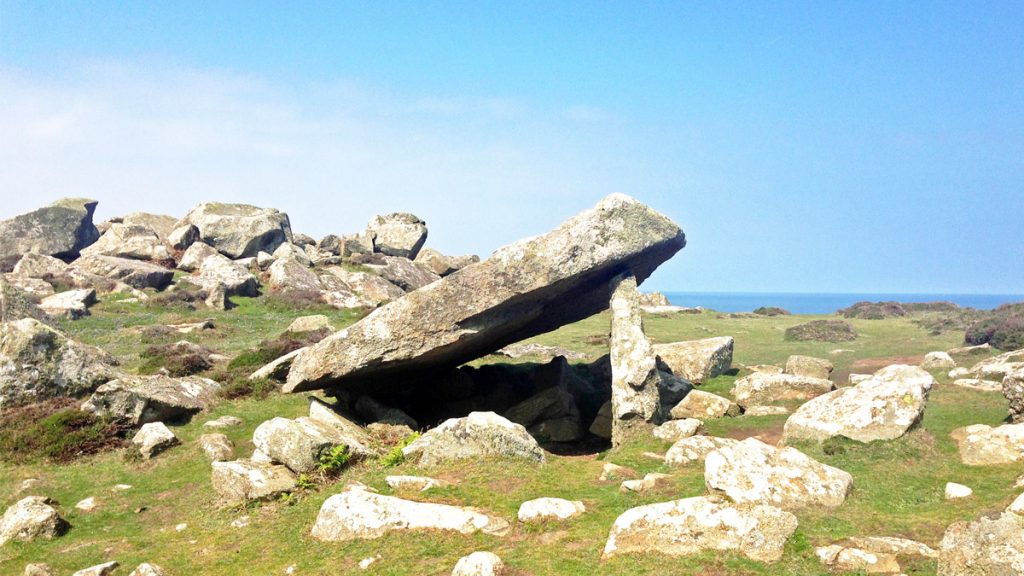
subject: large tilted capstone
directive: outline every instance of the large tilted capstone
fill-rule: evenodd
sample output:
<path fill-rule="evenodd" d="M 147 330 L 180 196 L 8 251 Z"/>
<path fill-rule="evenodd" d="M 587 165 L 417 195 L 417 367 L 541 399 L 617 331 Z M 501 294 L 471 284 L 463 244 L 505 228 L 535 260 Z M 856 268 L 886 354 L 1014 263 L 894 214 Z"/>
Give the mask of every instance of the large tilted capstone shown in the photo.
<path fill-rule="evenodd" d="M 408 382 L 417 374 L 454 367 L 518 341 L 590 316 L 608 307 L 610 281 L 629 269 L 639 283 L 686 244 L 682 230 L 667 218 L 632 198 L 617 194 L 605 198 L 593 208 L 575 216 L 547 234 L 513 243 L 496 251 L 488 260 L 473 264 L 378 309 L 359 322 L 313 346 L 295 359 L 284 390 L 292 392 L 325 388 L 365 388 Z"/>

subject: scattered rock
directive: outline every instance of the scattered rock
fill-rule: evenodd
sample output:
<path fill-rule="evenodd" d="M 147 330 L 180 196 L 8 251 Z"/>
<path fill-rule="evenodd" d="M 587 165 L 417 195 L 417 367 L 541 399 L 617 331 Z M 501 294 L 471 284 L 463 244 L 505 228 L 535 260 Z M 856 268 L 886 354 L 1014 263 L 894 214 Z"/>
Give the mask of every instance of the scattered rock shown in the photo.
<path fill-rule="evenodd" d="M 956 367 L 956 362 L 948 353 L 940 351 L 935 351 L 927 353 L 919 366 L 926 370 L 949 370 Z"/>
<path fill-rule="evenodd" d="M 669 366 L 673 374 L 686 379 L 695 384 L 700 384 L 714 377 L 726 373 L 731 367 L 734 344 L 733 338 L 728 336 L 698 340 L 655 345 L 653 350 L 660 360 Z"/>
<path fill-rule="evenodd" d="M 149 563 L 141 563 L 127 576 L 166 576 L 167 574 L 160 566 Z"/>
<path fill-rule="evenodd" d="M 947 482 L 944 493 L 946 500 L 952 500 L 964 498 L 973 495 L 973 491 L 970 487 L 960 484 L 951 482 Z"/>
<path fill-rule="evenodd" d="M 80 501 L 75 505 L 75 509 L 81 512 L 88 513 L 94 511 L 98 507 L 98 503 L 95 497 L 89 497 Z"/>
<path fill-rule="evenodd" d="M 628 479 L 633 479 L 637 477 L 636 471 L 630 468 L 614 464 L 609 462 L 604 464 L 602 468 L 602 472 L 598 480 L 604 482 Z"/>
<path fill-rule="evenodd" d="M 143 425 L 132 439 L 132 443 L 138 448 L 144 459 L 149 459 L 170 447 L 178 443 L 177 437 L 161 422 L 151 422 Z"/>
<path fill-rule="evenodd" d="M 785 374 L 815 378 L 825 379 L 829 379 L 834 367 L 832 363 L 827 360 L 809 356 L 795 355 L 791 355 L 787 360 L 784 371 Z"/>
<path fill-rule="evenodd" d="M 238 504 L 250 501 L 263 500 L 275 497 L 280 494 L 294 490 L 296 486 L 296 478 L 286 466 L 255 462 L 251 460 L 242 459 L 228 462 L 212 462 L 212 484 L 214 489 L 227 504 Z"/>
<path fill-rule="evenodd" d="M 36 496 L 30 496 L 20 500 L 8 508 L 0 519 L 0 547 L 12 540 L 27 542 L 39 539 L 52 539 L 62 535 L 70 527 L 54 507 L 56 503 L 47 498 Z"/>
<path fill-rule="evenodd" d="M 561 355 L 568 360 L 582 360 L 587 358 L 586 354 L 561 347 L 544 345 L 535 343 L 518 343 L 500 349 L 495 354 L 514 359 L 526 357 L 538 357 L 545 361 L 549 361 Z"/>
<path fill-rule="evenodd" d="M 177 378 L 162 375 L 144 376 L 123 375 L 100 386 L 82 406 L 81 410 L 126 420 L 135 425 L 163 421 L 176 421 L 186 419 L 216 402 L 220 384 L 207 378 L 192 376 Z"/>
<path fill-rule="evenodd" d="M 406 490 L 425 491 L 432 488 L 450 486 L 449 482 L 429 477 L 392 475 L 385 478 L 385 482 L 392 488 L 398 490 Z"/>
<path fill-rule="evenodd" d="M 727 416 L 738 416 L 741 411 L 737 404 L 722 396 L 699 390 L 691 390 L 676 406 L 672 408 L 670 413 L 673 418 L 691 418 L 704 419 L 719 418 Z"/>
<path fill-rule="evenodd" d="M 95 242 L 100 235 L 92 220 L 94 211 L 98 202 L 90 199 L 66 198 L 57 201 L 50 205 L 0 222 L 0 269 L 9 271 L 23 255 L 31 253 L 53 256 L 68 261 L 78 256 L 81 250 Z"/>
<path fill-rule="evenodd" d="M 44 312 L 53 317 L 65 317 L 72 320 L 80 318 L 89 314 L 88 308 L 97 302 L 95 289 L 77 289 L 54 294 L 41 299 L 39 306 Z"/>
<path fill-rule="evenodd" d="M 717 498 L 696 497 L 630 508 L 616 519 L 603 552 L 603 559 L 621 554 L 655 552 L 672 556 L 686 556 L 708 551 L 734 551 L 756 561 L 775 562 L 782 557 L 784 545 L 797 528 L 797 518 L 790 513 L 770 505 L 734 505 Z"/>
<path fill-rule="evenodd" d="M 355 324 L 321 341 L 299 357 L 291 370 L 285 390 L 292 392 L 323 388 L 355 388 L 409 382 L 427 370 L 453 368 L 510 344 L 590 316 L 608 307 L 609 281 L 628 265 L 640 280 L 686 244 L 681 230 L 669 220 L 630 198 L 614 194 L 590 210 L 567 221 L 553 232 L 501 248 L 487 260 L 459 271 L 378 309 Z"/>
<path fill-rule="evenodd" d="M 648 473 L 641 479 L 624 480 L 620 485 L 620 492 L 629 492 L 642 493 L 654 489 L 661 483 L 671 477 L 670 475 L 661 473 Z"/>
<path fill-rule="evenodd" d="M 839 545 L 831 545 L 816 548 L 815 552 L 821 562 L 832 569 L 847 572 L 855 572 L 860 571 L 870 574 L 897 574 L 902 571 L 895 555 L 891 554 L 869 552 L 858 548 Z"/>
<path fill-rule="evenodd" d="M 367 233 L 373 240 L 374 251 L 388 255 L 415 260 L 428 235 L 426 223 L 414 215 L 406 213 L 392 213 L 385 215 L 379 215 L 370 221 L 367 227 Z"/>
<path fill-rule="evenodd" d="M 657 438 L 670 442 L 676 442 L 681 439 L 693 436 L 702 430 L 703 425 L 702 421 L 692 418 L 668 421 L 654 428 L 653 435 Z"/>
<path fill-rule="evenodd" d="M 114 570 L 119 567 L 119 563 L 115 561 L 108 562 L 96 565 L 74 572 L 71 576 L 108 576 L 113 574 Z"/>
<path fill-rule="evenodd" d="M 950 435 L 957 442 L 961 460 L 965 464 L 974 466 L 1006 464 L 1024 460 L 1024 423 L 1020 424 L 1006 424 L 994 428 L 986 425 L 973 425 L 954 430 Z"/>
<path fill-rule="evenodd" d="M 518 511 L 518 520 L 525 523 L 551 521 L 564 521 L 585 513 L 585 505 L 579 501 L 572 501 L 560 498 L 543 497 L 528 501 L 522 503 Z"/>
<path fill-rule="evenodd" d="M 224 415 L 213 420 L 209 420 L 203 424 L 204 427 L 216 429 L 239 426 L 245 422 L 240 418 L 229 415 Z"/>
<path fill-rule="evenodd" d="M 410 530 L 444 530 L 467 534 L 478 532 L 500 536 L 506 534 L 510 527 L 507 521 L 487 515 L 472 509 L 448 505 L 417 502 L 376 494 L 363 485 L 351 484 L 343 492 L 327 499 L 321 508 L 312 530 L 313 539 L 330 542 L 373 539 L 383 536 L 388 532 Z"/>
<path fill-rule="evenodd" d="M 226 461 L 230 459 L 234 452 L 234 445 L 225 434 L 218 433 L 204 434 L 199 437 L 197 441 L 200 447 L 210 461 Z"/>
<path fill-rule="evenodd" d="M 982 576 L 1011 575 L 1024 573 L 1024 518 L 1008 510 L 995 518 L 983 516 L 973 522 L 956 522 L 946 530 L 940 545 L 937 574 L 941 576 Z"/>
<path fill-rule="evenodd" d="M 378 553 L 378 555 L 372 557 L 368 557 L 361 560 L 358 565 L 361 570 L 365 570 L 369 568 L 382 557 Z"/>
<path fill-rule="evenodd" d="M 708 454 L 720 448 L 736 445 L 739 440 L 709 436 L 691 436 L 677 441 L 667 452 L 665 456 L 665 463 L 670 466 L 686 465 L 692 462 L 704 462 Z"/>
<path fill-rule="evenodd" d="M 346 446 L 352 458 L 357 459 L 377 454 L 367 447 L 368 442 L 364 431 L 357 436 L 351 435 L 341 428 L 319 419 L 301 417 L 293 420 L 280 417 L 276 417 L 263 423 L 257 427 L 253 435 L 253 444 L 274 461 L 282 463 L 297 473 L 307 473 L 316 469 L 322 456 L 337 446 Z"/>
<path fill-rule="evenodd" d="M 537 462 L 545 462 L 544 453 L 535 440 L 522 425 L 516 424 L 491 412 L 473 412 L 463 418 L 453 418 L 426 432 L 403 449 L 403 455 L 423 466 L 432 466 L 444 461 L 486 457 L 520 458 Z"/>
<path fill-rule="evenodd" d="M 418 263 L 423 265 L 439 276 L 443 277 L 453 273 L 469 265 L 479 262 L 480 258 L 474 255 L 464 256 L 450 256 L 444 255 L 435 250 L 427 248 L 421 250 L 414 260 Z"/>
<path fill-rule="evenodd" d="M 0 323 L 0 410 L 60 396 L 80 397 L 115 377 L 114 359 L 100 349 L 84 345 L 68 338 L 60 332 L 32 318 Z"/>
<path fill-rule="evenodd" d="M 1003 384 L 995 381 L 967 378 L 961 378 L 953 381 L 952 384 L 959 387 L 988 392 L 1001 392 L 1003 389 Z"/>
<path fill-rule="evenodd" d="M 50 568 L 48 564 L 42 563 L 31 563 L 26 565 L 22 576 L 56 576 L 56 573 Z"/>
<path fill-rule="evenodd" d="M 215 202 L 208 202 L 196 205 L 177 226 L 192 224 L 197 228 L 202 241 L 226 256 L 233 259 L 254 256 L 260 251 L 271 253 L 281 244 L 292 239 L 290 224 L 287 214 L 271 209 L 241 204 L 227 204 Z"/>
<path fill-rule="evenodd" d="M 781 449 L 770 446 L 754 438 L 748 438 L 733 445 L 720 448 L 708 454 L 705 460 L 705 483 L 709 489 L 722 491 L 732 500 L 738 503 L 751 502 L 768 503 L 789 509 L 812 507 L 831 508 L 841 506 L 852 487 L 853 477 L 845 471 L 820 463 L 794 448 L 786 447 Z"/>
<path fill-rule="evenodd" d="M 143 224 L 136 224 L 114 223 L 96 242 L 80 252 L 84 256 L 102 255 L 142 260 L 147 260 L 156 262 L 171 260 L 171 253 L 157 232 L 150 226 Z"/>
<path fill-rule="evenodd" d="M 451 576 L 500 576 L 504 568 L 504 563 L 496 554 L 489 552 L 481 552 L 477 551 L 459 559 L 454 568 Z"/>
<path fill-rule="evenodd" d="M 784 406 L 748 406 L 742 415 L 755 417 L 758 416 L 772 416 L 789 414 L 790 410 Z"/>
<path fill-rule="evenodd" d="M 366 267 L 374 271 L 382 278 L 407 292 L 419 289 L 440 279 L 440 277 L 427 268 L 406 258 L 391 256 L 374 255 L 374 256 L 358 260 Z"/>
<path fill-rule="evenodd" d="M 89 274 L 104 278 L 120 281 L 136 289 L 152 288 L 162 290 L 171 284 L 173 277 L 173 271 L 156 264 L 149 262 L 111 256 L 95 255 L 84 256 L 74 261 L 70 268 Z"/>
<path fill-rule="evenodd" d="M 211 298 L 214 292 L 220 289 L 228 296 L 240 296 L 251 297 L 259 295 L 259 283 L 256 277 L 244 266 L 239 263 L 231 260 L 218 253 L 214 252 L 202 259 L 198 267 L 198 274 L 188 278 L 189 281 L 194 283 L 211 293 Z"/>
<path fill-rule="evenodd" d="M 902 436 L 923 417 L 928 395 L 935 381 L 929 373 L 918 367 L 902 365 L 893 365 L 877 371 L 871 378 L 852 387 L 842 388 L 815 398 L 800 406 L 787 420 L 784 430 L 784 439 L 804 439 L 820 441 L 836 436 L 842 436 L 864 443 L 880 440 L 891 440 Z"/>
<path fill-rule="evenodd" d="M 295 319 L 287 327 L 286 332 L 297 333 L 314 332 L 325 329 L 333 331 L 335 330 L 327 316 L 323 315 L 312 315 L 308 316 L 302 316 Z"/>
<path fill-rule="evenodd" d="M 744 407 L 759 405 L 768 405 L 779 401 L 806 400 L 822 395 L 834 389 L 834 385 L 830 380 L 786 374 L 774 374 L 763 372 L 755 372 L 736 381 L 732 390 L 732 394 L 738 404 Z"/>

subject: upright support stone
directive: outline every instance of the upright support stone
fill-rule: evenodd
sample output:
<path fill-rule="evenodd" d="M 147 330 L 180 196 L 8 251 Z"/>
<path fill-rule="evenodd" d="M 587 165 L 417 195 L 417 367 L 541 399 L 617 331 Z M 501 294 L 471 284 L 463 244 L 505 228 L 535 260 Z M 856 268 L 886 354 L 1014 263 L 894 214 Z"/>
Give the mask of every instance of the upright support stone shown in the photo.
<path fill-rule="evenodd" d="M 659 382 L 660 378 L 652 345 L 644 334 L 641 315 L 640 300 L 636 279 L 631 271 L 612 279 L 610 357 L 612 372 L 612 446 L 622 445 L 628 438 L 641 434 L 648 434 L 659 419 Z"/>

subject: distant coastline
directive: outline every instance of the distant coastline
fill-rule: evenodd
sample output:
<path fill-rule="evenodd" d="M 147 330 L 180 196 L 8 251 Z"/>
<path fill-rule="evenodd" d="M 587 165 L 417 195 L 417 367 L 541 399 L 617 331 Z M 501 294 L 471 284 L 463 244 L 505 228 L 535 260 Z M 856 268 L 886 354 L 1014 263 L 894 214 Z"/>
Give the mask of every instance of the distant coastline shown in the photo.
<path fill-rule="evenodd" d="M 829 314 L 860 301 L 932 302 L 937 301 L 950 301 L 960 306 L 986 310 L 1008 303 L 1024 301 L 1024 295 L 986 294 L 904 294 L 882 293 L 780 293 L 758 292 L 664 292 L 672 305 L 692 307 L 698 306 L 722 312 L 748 312 L 762 306 L 775 306 L 783 308 L 795 314 Z"/>

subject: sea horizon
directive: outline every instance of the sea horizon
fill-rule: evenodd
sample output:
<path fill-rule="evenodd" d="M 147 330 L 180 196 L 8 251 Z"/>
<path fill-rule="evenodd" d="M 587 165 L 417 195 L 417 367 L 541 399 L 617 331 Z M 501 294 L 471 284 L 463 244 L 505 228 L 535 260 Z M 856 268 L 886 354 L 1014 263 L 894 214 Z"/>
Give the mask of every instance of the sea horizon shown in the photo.
<path fill-rule="evenodd" d="M 701 307 L 722 312 L 749 312 L 761 306 L 773 306 L 782 308 L 794 314 L 830 314 L 861 301 L 931 302 L 948 301 L 960 306 L 984 310 L 990 310 L 1007 303 L 1024 302 L 1024 294 L 962 294 L 940 293 L 902 293 L 888 292 L 866 293 L 788 292 L 689 292 L 665 291 L 665 295 L 674 306 Z"/>

